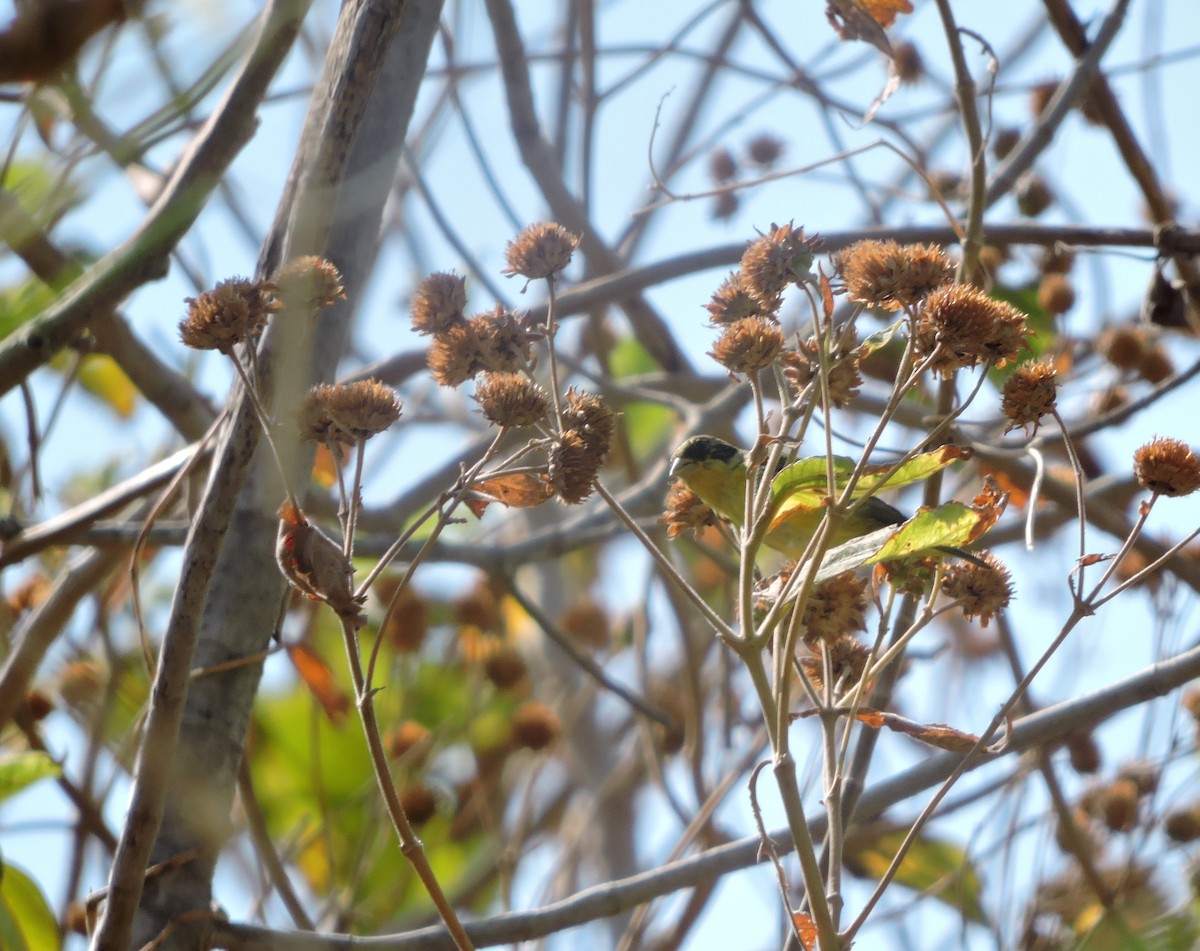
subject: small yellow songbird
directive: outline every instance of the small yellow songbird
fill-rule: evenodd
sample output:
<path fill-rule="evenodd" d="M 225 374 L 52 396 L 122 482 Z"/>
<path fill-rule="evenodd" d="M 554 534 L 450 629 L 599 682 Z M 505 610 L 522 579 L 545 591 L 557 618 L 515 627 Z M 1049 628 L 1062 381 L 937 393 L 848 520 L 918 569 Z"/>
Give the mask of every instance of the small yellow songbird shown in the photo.
<path fill-rule="evenodd" d="M 689 438 L 673 453 L 670 473 L 681 480 L 707 505 L 722 517 L 739 526 L 743 520 L 747 471 L 746 453 L 719 438 L 703 435 Z M 764 540 L 765 544 L 792 559 L 800 559 L 825 516 L 823 509 L 797 510 L 769 530 Z M 830 541 L 832 547 L 883 528 L 902 525 L 907 519 L 898 509 L 872 495 L 841 522 Z M 987 563 L 962 549 L 938 546 L 937 550 L 987 568 Z"/>

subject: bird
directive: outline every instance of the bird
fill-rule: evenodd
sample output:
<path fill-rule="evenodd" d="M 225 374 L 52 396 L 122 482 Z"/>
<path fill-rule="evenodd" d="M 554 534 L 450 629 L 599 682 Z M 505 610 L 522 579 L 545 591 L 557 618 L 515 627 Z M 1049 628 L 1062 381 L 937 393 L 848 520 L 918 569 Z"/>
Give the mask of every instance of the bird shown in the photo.
<path fill-rule="evenodd" d="M 700 435 L 687 439 L 673 452 L 670 470 L 671 475 L 680 478 L 696 496 L 723 518 L 740 527 L 743 521 L 747 472 L 747 454 L 737 447 L 716 437 Z M 824 507 L 798 508 L 768 530 L 763 543 L 792 559 L 803 558 L 809 543 L 825 516 Z M 841 521 L 828 542 L 833 547 L 878 530 L 904 524 L 908 519 L 901 511 L 879 498 L 871 495 Z M 948 546 L 935 546 L 936 550 L 986 568 L 992 567 L 983 560 L 961 549 Z"/>

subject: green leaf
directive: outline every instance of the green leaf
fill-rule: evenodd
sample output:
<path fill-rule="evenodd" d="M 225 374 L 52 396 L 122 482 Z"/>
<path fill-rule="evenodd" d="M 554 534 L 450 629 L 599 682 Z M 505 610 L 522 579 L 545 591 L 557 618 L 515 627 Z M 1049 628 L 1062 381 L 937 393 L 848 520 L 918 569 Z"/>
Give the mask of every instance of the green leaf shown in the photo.
<path fill-rule="evenodd" d="M 980 902 L 982 884 L 965 851 L 953 843 L 922 834 L 908 850 L 893 881 L 898 884 L 935 898 L 955 908 L 969 921 L 985 924 L 988 920 Z M 906 829 L 896 827 L 885 821 L 851 832 L 846 843 L 845 859 L 847 868 L 857 875 L 877 880 L 881 878 L 891 863 L 907 833 Z"/>
<path fill-rule="evenodd" d="M 7 755 L 0 757 L 0 801 L 7 799 L 41 779 L 60 776 L 61 768 L 47 753 L 38 751 L 27 751 L 20 753 Z"/>
<path fill-rule="evenodd" d="M 858 350 L 860 359 L 865 359 L 874 352 L 887 348 L 892 342 L 899 330 L 908 324 L 907 318 L 902 318 L 889 326 L 866 337 L 859 346 Z"/>
<path fill-rule="evenodd" d="M 775 526 L 792 514 L 815 512 L 824 507 L 829 496 L 828 467 L 825 455 L 800 459 L 777 474 L 772 483 L 772 496 L 776 507 L 772 522 Z M 946 446 L 933 451 L 916 455 L 893 471 L 890 464 L 866 466 L 854 489 L 853 498 L 860 498 L 884 488 L 893 489 L 922 481 L 968 455 L 960 447 Z M 847 484 L 856 467 L 856 460 L 836 455 L 832 462 L 836 490 Z"/>
<path fill-rule="evenodd" d="M 44 895 L 30 876 L 17 867 L 6 863 L 0 869 L 0 946 L 7 951 L 56 951 L 61 947 L 56 922 Z"/>
<path fill-rule="evenodd" d="M 977 526 L 984 520 L 984 515 L 972 507 L 959 502 L 947 502 L 935 508 L 921 511 L 897 530 L 867 563 L 909 557 L 921 552 L 940 547 L 960 547 L 975 538 Z"/>

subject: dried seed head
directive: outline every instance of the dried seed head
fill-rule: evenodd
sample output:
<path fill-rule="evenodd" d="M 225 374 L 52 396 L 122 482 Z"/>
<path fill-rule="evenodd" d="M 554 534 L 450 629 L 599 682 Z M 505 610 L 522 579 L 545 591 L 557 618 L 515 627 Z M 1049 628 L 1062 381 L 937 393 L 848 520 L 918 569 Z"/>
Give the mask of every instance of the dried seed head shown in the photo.
<path fill-rule="evenodd" d="M 673 539 L 689 530 L 697 534 L 705 527 L 716 525 L 718 520 L 714 511 L 680 480 L 676 480 L 670 487 L 663 514 L 657 522 L 666 525 L 668 538 Z"/>
<path fill-rule="evenodd" d="M 337 443 L 353 445 L 389 428 L 400 417 L 402 404 L 392 389 L 374 379 L 346 384 L 318 384 L 311 388 L 302 405 L 300 416 L 301 438 L 322 444 Z"/>
<path fill-rule="evenodd" d="M 391 595 L 384 589 L 391 588 L 394 592 L 394 585 L 386 585 L 381 582 L 379 588 L 380 597 L 388 604 L 386 619 L 382 634 L 395 651 L 402 653 L 413 653 L 420 649 L 428 631 L 428 620 L 429 610 L 425 599 L 408 585 Z"/>
<path fill-rule="evenodd" d="M 1123 325 L 1114 328 L 1106 332 L 1100 337 L 1099 348 L 1105 359 L 1117 369 L 1126 372 L 1136 370 L 1140 364 L 1146 351 L 1150 345 L 1145 332 L 1140 328 Z"/>
<path fill-rule="evenodd" d="M 427 364 L 435 381 L 441 386 L 456 387 L 476 375 L 483 367 L 479 342 L 471 325 L 463 323 L 452 326 L 435 336 L 427 356 Z"/>
<path fill-rule="evenodd" d="M 199 297 L 184 299 L 189 306 L 187 315 L 179 325 L 180 338 L 185 345 L 195 349 L 211 349 L 230 354 L 234 346 L 258 333 L 272 314 L 282 306 L 275 296 L 275 287 L 272 283 L 241 278 L 234 278 L 218 283 L 212 290 L 202 293 Z"/>
<path fill-rule="evenodd" d="M 1075 253 L 1068 248 L 1058 245 L 1046 247 L 1041 254 L 1038 261 L 1038 269 L 1043 275 L 1058 274 L 1068 275 L 1073 268 L 1075 261 Z"/>
<path fill-rule="evenodd" d="M 444 333 L 463 322 L 463 315 L 467 300 L 464 277 L 448 272 L 436 272 L 423 279 L 418 286 L 410 302 L 410 311 L 413 329 L 418 333 L 427 335 Z"/>
<path fill-rule="evenodd" d="M 600 396 L 582 391 L 577 391 L 573 387 L 568 389 L 563 409 L 563 427 L 577 432 L 583 437 L 590 452 L 597 456 L 600 464 L 605 459 L 611 446 L 616 424 L 616 416 Z"/>
<path fill-rule="evenodd" d="M 1190 842 L 1200 838 L 1200 809 L 1195 805 L 1174 810 L 1167 814 L 1164 820 L 1164 832 L 1172 840 L 1178 842 Z"/>
<path fill-rule="evenodd" d="M 1188 445 L 1180 440 L 1166 437 L 1158 437 L 1137 449 L 1134 455 L 1134 470 L 1137 480 L 1142 487 L 1156 494 L 1171 497 L 1187 496 L 1200 488 L 1200 461 Z"/>
<path fill-rule="evenodd" d="M 499 426 L 510 427 L 531 426 L 544 419 L 550 407 L 550 400 L 543 388 L 522 375 L 510 373 L 485 373 L 477 380 L 475 398 L 481 408 L 486 419 Z"/>
<path fill-rule="evenodd" d="M 1035 118 L 1045 111 L 1058 87 L 1060 82 L 1056 79 L 1050 79 L 1038 83 L 1031 88 L 1029 94 L 1029 101 L 1031 114 Z"/>
<path fill-rule="evenodd" d="M 902 84 L 911 85 L 919 83 L 925 75 L 925 69 L 923 61 L 918 50 L 914 44 L 907 42 L 901 42 L 893 45 L 892 68 Z"/>
<path fill-rule="evenodd" d="M 1004 383 L 1001 407 L 1003 415 L 1008 419 L 1007 432 L 1018 427 L 1033 426 L 1033 433 L 1036 433 L 1040 419 L 1054 410 L 1056 397 L 1056 370 L 1051 363 L 1045 361 L 1018 368 Z"/>
<path fill-rule="evenodd" d="M 709 154 L 709 176 L 715 183 L 724 184 L 732 181 L 737 177 L 738 171 L 737 162 L 727 148 L 717 148 Z"/>
<path fill-rule="evenodd" d="M 848 340 L 844 340 L 837 353 L 831 356 L 827 374 L 830 403 L 837 408 L 845 407 L 858 395 L 862 380 L 859 363 L 860 359 L 852 333 Z M 799 398 L 811 384 L 817 384 L 819 380 L 818 345 L 814 339 L 810 338 L 801 343 L 797 350 L 785 350 L 780 360 L 785 378 L 790 382 Z"/>
<path fill-rule="evenodd" d="M 997 130 L 994 134 L 992 140 L 992 147 L 993 155 L 998 159 L 1002 160 L 1008 156 L 1020 141 L 1021 133 L 1017 128 L 1007 127 Z"/>
<path fill-rule="evenodd" d="M 421 827 L 436 815 L 438 803 L 437 795 L 426 785 L 418 782 L 403 787 L 398 790 L 399 801 L 405 815 L 414 827 Z"/>
<path fill-rule="evenodd" d="M 395 761 L 406 757 L 410 765 L 419 765 L 425 760 L 432 745 L 432 735 L 430 730 L 416 720 L 407 719 L 391 727 L 384 736 L 384 743 L 388 756 Z"/>
<path fill-rule="evenodd" d="M 559 497 L 568 504 L 579 504 L 591 495 L 603 458 L 592 450 L 582 434 L 575 430 L 566 430 L 559 434 L 550 452 L 548 472 L 551 483 Z"/>
<path fill-rule="evenodd" d="M 813 654 L 801 658 L 800 665 L 815 687 L 819 689 L 824 686 L 824 676 L 825 666 L 822 654 L 827 652 L 830 656 L 830 662 L 834 687 L 840 685 L 843 689 L 857 683 L 863 676 L 871 653 L 870 649 L 852 636 L 847 635 L 838 638 L 831 644 L 825 641 L 819 641 Z"/>
<path fill-rule="evenodd" d="M 1096 773 L 1102 765 L 1102 756 L 1101 751 L 1092 733 L 1087 731 L 1070 734 L 1067 738 L 1065 743 L 1072 768 L 1081 775 L 1088 775 Z"/>
<path fill-rule="evenodd" d="M 306 306 L 312 308 L 323 308 L 331 306 L 338 300 L 345 297 L 342 276 L 334 264 L 320 256 L 308 255 L 294 260 L 278 272 L 275 281 L 279 288 L 279 298 L 288 306 Z"/>
<path fill-rule="evenodd" d="M 1064 314 L 1074 306 L 1076 299 L 1076 294 L 1074 286 L 1068 277 L 1060 273 L 1053 273 L 1045 276 L 1039 284 L 1037 298 L 1039 306 L 1051 316 L 1056 316 Z"/>
<path fill-rule="evenodd" d="M 514 239 L 508 243 L 505 252 L 507 266 L 502 273 L 510 276 L 519 275 L 532 280 L 553 277 L 563 270 L 569 263 L 575 250 L 579 247 L 581 238 L 555 223 L 542 222 L 529 225 Z"/>
<path fill-rule="evenodd" d="M 781 226 L 772 225 L 771 230 L 748 246 L 741 259 L 741 269 L 744 285 L 752 297 L 758 301 L 763 312 L 773 312 L 780 306 L 783 290 L 790 284 L 799 285 L 813 280 L 811 269 L 816 238 L 806 238 L 803 228 L 794 228 L 789 224 Z"/>
<path fill-rule="evenodd" d="M 1138 376 L 1149 383 L 1156 384 L 1163 382 L 1174 374 L 1175 370 L 1172 362 L 1165 349 L 1156 342 L 1145 350 L 1137 367 Z"/>
<path fill-rule="evenodd" d="M 709 322 L 714 325 L 731 324 L 743 318 L 760 315 L 759 304 L 746 287 L 740 271 L 733 271 L 723 282 L 714 293 L 706 309 L 709 313 Z"/>
<path fill-rule="evenodd" d="M 544 749 L 558 737 L 562 730 L 562 724 L 556 713 L 548 705 L 534 701 L 525 701 L 513 713 L 510 723 L 514 741 L 518 746 L 533 750 Z"/>
<path fill-rule="evenodd" d="M 783 330 L 774 322 L 761 317 L 748 317 L 726 326 L 709 355 L 733 373 L 752 374 L 772 364 L 782 351 L 784 342 Z"/>
<path fill-rule="evenodd" d="M 747 156 L 755 165 L 764 170 L 769 170 L 777 163 L 784 151 L 784 145 L 783 141 L 769 133 L 762 133 L 752 138 L 746 145 Z"/>
<path fill-rule="evenodd" d="M 920 360 L 935 355 L 930 368 L 948 379 L 956 369 L 972 367 L 982 363 L 992 363 L 999 367 L 1016 358 L 1025 347 L 1028 334 L 1025 315 L 1009 304 L 992 299 L 984 292 L 972 286 L 959 284 L 942 287 L 930 294 L 918 321 L 915 344 L 916 358 Z"/>
<path fill-rule="evenodd" d="M 805 607 L 803 621 L 806 643 L 813 644 L 818 641 L 836 645 L 841 638 L 866 630 L 865 613 L 867 602 L 866 590 L 868 577 L 859 578 L 852 572 L 846 572 L 820 583 L 814 588 Z"/>
<path fill-rule="evenodd" d="M 850 299 L 868 306 L 891 311 L 914 306 L 936 289 L 953 279 L 954 266 L 939 246 L 928 244 L 902 245 L 894 241 L 865 240 L 850 246 L 838 256 L 837 264 Z"/>
<path fill-rule="evenodd" d="M 563 613 L 559 620 L 560 627 L 577 642 L 596 649 L 601 649 L 608 646 L 610 638 L 609 631 L 609 620 L 603 608 L 591 597 L 581 596 Z"/>
<path fill-rule="evenodd" d="M 1055 199 L 1054 193 L 1047 182 L 1042 177 L 1032 173 L 1028 173 L 1018 180 L 1015 190 L 1016 201 L 1019 212 L 1027 217 L 1036 218 L 1049 208 Z"/>
<path fill-rule="evenodd" d="M 497 372 L 516 372 L 525 368 L 529 362 L 532 350 L 532 340 L 516 315 L 498 305 L 490 312 L 480 314 L 470 319 L 469 326 L 476 337 L 481 368 Z"/>
<path fill-rule="evenodd" d="M 1005 609 L 1011 600 L 1013 593 L 1010 573 L 999 560 L 990 554 L 984 553 L 981 558 L 991 567 L 987 568 L 967 562 L 956 563 L 947 570 L 943 590 L 948 597 L 962 600 L 963 616 L 969 620 L 975 617 L 979 617 L 981 626 L 986 627 L 990 619 Z"/>
<path fill-rule="evenodd" d="M 734 191 L 725 191 L 716 195 L 710 211 L 711 217 L 715 220 L 725 220 L 730 218 L 738 211 L 740 204 L 738 194 Z"/>
<path fill-rule="evenodd" d="M 507 644 L 501 644 L 484 659 L 484 673 L 488 680 L 499 689 L 510 689 L 518 685 L 528 675 L 528 666 L 521 652 L 514 646 Z"/>

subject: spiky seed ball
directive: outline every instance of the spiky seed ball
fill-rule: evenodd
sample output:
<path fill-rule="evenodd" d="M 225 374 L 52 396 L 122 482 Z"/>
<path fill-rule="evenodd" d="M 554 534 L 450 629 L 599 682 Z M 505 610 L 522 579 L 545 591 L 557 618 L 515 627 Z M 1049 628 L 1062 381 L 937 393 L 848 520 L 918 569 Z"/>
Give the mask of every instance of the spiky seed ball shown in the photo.
<path fill-rule="evenodd" d="M 301 407 L 300 422 L 301 435 L 303 439 L 323 444 L 334 442 L 346 445 L 353 445 L 389 428 L 401 416 L 402 404 L 394 391 L 378 381 L 368 380 L 344 384 L 318 384 L 311 388 Z"/>
<path fill-rule="evenodd" d="M 732 218 L 741 205 L 737 192 L 731 190 L 721 192 L 715 196 L 710 211 L 710 215 L 713 220 L 726 220 Z"/>
<path fill-rule="evenodd" d="M 1022 215 L 1033 218 L 1038 217 L 1053 204 L 1055 197 L 1053 192 L 1048 183 L 1040 176 L 1033 173 L 1026 173 L 1017 183 L 1015 190 L 1016 201 L 1018 209 Z"/>
<path fill-rule="evenodd" d="M 1102 758 L 1100 749 L 1091 732 L 1078 732 L 1070 735 L 1065 742 L 1072 768 L 1081 775 L 1088 775 L 1096 773 L 1102 765 Z"/>
<path fill-rule="evenodd" d="M 394 760 L 405 758 L 410 766 L 420 766 L 426 759 L 432 745 L 432 735 L 430 730 L 416 720 L 406 719 L 390 728 L 384 736 L 384 745 L 388 756 Z"/>
<path fill-rule="evenodd" d="M 941 287 L 930 294 L 918 320 L 914 354 L 919 361 L 934 356 L 929 368 L 948 379 L 956 370 L 990 362 L 999 368 L 1014 359 L 1025 349 L 1028 333 L 1025 315 L 1010 304 L 992 299 L 983 291 L 970 285 L 957 284 Z"/>
<path fill-rule="evenodd" d="M 784 152 L 784 145 L 783 141 L 769 133 L 762 133 L 753 137 L 746 145 L 747 158 L 764 171 L 774 167 Z"/>
<path fill-rule="evenodd" d="M 572 233 L 557 223 L 540 222 L 530 225 L 508 244 L 505 251 L 507 266 L 502 273 L 510 276 L 519 275 L 531 280 L 552 277 L 558 274 L 570 263 L 573 253 L 580 246 L 581 237 Z"/>
<path fill-rule="evenodd" d="M 426 823 L 436 815 L 438 802 L 436 794 L 424 783 L 415 783 L 402 787 L 398 792 L 400 803 L 404 813 L 413 826 L 419 827 Z"/>
<path fill-rule="evenodd" d="M 732 181 L 737 177 L 738 171 L 737 161 L 727 148 L 719 148 L 710 153 L 708 166 L 709 176 L 716 184 L 724 184 Z"/>
<path fill-rule="evenodd" d="M 188 313 L 178 326 L 182 343 L 194 349 L 211 349 L 230 354 L 236 344 L 243 342 L 259 332 L 272 314 L 282 306 L 275 296 L 276 287 L 268 282 L 234 278 L 219 283 L 211 290 L 203 293 L 198 297 L 184 299 L 189 306 Z"/>
<path fill-rule="evenodd" d="M 978 616 L 981 626 L 986 627 L 990 619 L 1006 608 L 1011 600 L 1013 592 L 1009 570 L 994 556 L 986 552 L 982 558 L 991 568 L 986 568 L 970 563 L 964 562 L 953 565 L 947 570 L 943 590 L 948 597 L 962 600 L 962 613 L 969 620 Z"/>
<path fill-rule="evenodd" d="M 748 246 L 741 259 L 741 269 L 744 285 L 752 297 L 759 302 L 761 311 L 767 314 L 776 311 L 780 305 L 783 289 L 792 284 L 799 285 L 812 280 L 811 267 L 817 238 L 805 238 L 804 228 L 794 228 L 790 223 L 782 226 L 771 225 L 771 230 Z"/>
<path fill-rule="evenodd" d="M 1125 373 L 1137 369 L 1149 345 L 1145 332 L 1140 328 L 1123 325 L 1113 328 L 1101 335 L 1099 343 L 1100 352 L 1111 365 Z"/>
<path fill-rule="evenodd" d="M 658 522 L 666 526 L 668 538 L 673 539 L 690 530 L 696 535 L 705 527 L 717 524 L 717 517 L 714 511 L 702 501 L 680 480 L 676 480 L 670 487 L 663 514 L 659 517 Z"/>
<path fill-rule="evenodd" d="M 331 307 L 337 300 L 345 298 L 342 276 L 336 266 L 326 259 L 315 255 L 307 255 L 292 261 L 278 272 L 275 281 L 279 289 L 279 297 L 287 306 L 304 305 L 314 308 Z"/>
<path fill-rule="evenodd" d="M 450 272 L 436 272 L 424 278 L 419 284 L 410 301 L 410 312 L 413 329 L 420 334 L 429 335 L 444 333 L 463 321 L 467 300 L 464 277 Z"/>
<path fill-rule="evenodd" d="M 541 750 L 550 745 L 562 732 L 562 724 L 555 711 L 545 704 L 534 701 L 525 701 L 513 713 L 510 723 L 514 741 L 518 746 L 533 750 Z"/>
<path fill-rule="evenodd" d="M 1051 316 L 1058 316 L 1064 314 L 1074 306 L 1076 299 L 1075 287 L 1068 277 L 1063 274 L 1055 273 L 1046 275 L 1040 282 L 1037 297 L 1039 306 Z"/>
<path fill-rule="evenodd" d="M 388 605 L 387 619 L 382 634 L 395 651 L 402 653 L 413 653 L 420 649 L 428 631 L 428 608 L 425 598 L 412 589 L 412 585 L 407 585 L 394 595 L 388 596 L 381 588 L 380 596 Z"/>
<path fill-rule="evenodd" d="M 479 341 L 474 330 L 469 324 L 461 323 L 450 327 L 435 336 L 427 356 L 427 364 L 435 381 L 441 386 L 456 387 L 473 377 L 484 368 Z"/>
<path fill-rule="evenodd" d="M 1008 156 L 1020 141 L 1021 133 L 1017 128 L 1007 127 L 997 130 L 994 134 L 992 140 L 992 152 L 997 159 L 1002 160 Z"/>
<path fill-rule="evenodd" d="M 587 596 L 581 596 L 559 618 L 559 626 L 576 641 L 594 649 L 602 649 L 609 644 L 609 622 L 606 612 L 595 600 Z"/>
<path fill-rule="evenodd" d="M 578 432 L 583 438 L 590 452 L 594 453 L 602 464 L 609 451 L 616 428 L 616 416 L 601 396 L 572 388 L 567 391 L 563 408 L 563 428 Z"/>
<path fill-rule="evenodd" d="M 1134 473 L 1140 485 L 1153 493 L 1170 497 L 1186 496 L 1200 488 L 1200 461 L 1189 446 L 1180 440 L 1166 437 L 1157 437 L 1134 452 Z"/>
<path fill-rule="evenodd" d="M 777 323 L 761 317 L 748 317 L 726 326 L 709 355 L 733 373 L 752 374 L 771 365 L 783 350 L 784 333 Z"/>
<path fill-rule="evenodd" d="M 727 325 L 748 317 L 760 315 L 760 305 L 745 285 L 740 271 L 733 271 L 722 283 L 714 293 L 710 301 L 705 307 L 709 314 L 709 322 L 714 325 Z"/>
<path fill-rule="evenodd" d="M 546 417 L 550 407 L 550 400 L 544 389 L 524 376 L 511 373 L 484 373 L 477 382 L 475 396 L 486 419 L 499 426 L 510 427 L 532 426 Z"/>
<path fill-rule="evenodd" d="M 847 635 L 838 638 L 831 644 L 825 641 L 818 642 L 813 653 L 800 659 L 801 667 L 817 689 L 824 687 L 824 667 L 823 653 L 829 652 L 834 686 L 849 687 L 861 680 L 871 653 L 870 648 L 863 644 L 855 637 Z"/>
<path fill-rule="evenodd" d="M 521 652 L 516 648 L 507 644 L 502 644 L 488 654 L 484 662 L 484 673 L 488 680 L 499 689 L 504 690 L 511 689 L 520 683 L 528 673 L 528 666 Z"/>
<path fill-rule="evenodd" d="M 529 363 L 532 351 L 532 339 L 520 320 L 515 314 L 498 305 L 492 311 L 480 314 L 470 319 L 469 324 L 477 342 L 478 356 L 483 368 L 496 372 L 516 372 L 525 368 Z"/>
<path fill-rule="evenodd" d="M 1178 842 L 1190 842 L 1200 838 L 1200 809 L 1193 805 L 1188 807 L 1171 811 L 1164 819 L 1164 832 L 1172 840 Z"/>
<path fill-rule="evenodd" d="M 568 504 L 580 504 L 592 494 L 603 457 L 592 450 L 584 436 L 576 430 L 568 429 L 560 433 L 550 452 L 548 470 L 550 481 L 558 496 Z"/>
<path fill-rule="evenodd" d="M 1165 349 L 1156 342 L 1145 350 L 1137 366 L 1137 373 L 1140 378 L 1152 384 L 1158 384 L 1171 377 L 1175 371 L 1174 366 Z"/>
<path fill-rule="evenodd" d="M 901 42 L 893 45 L 892 67 L 901 84 L 910 85 L 918 84 L 924 77 L 925 71 L 923 60 L 916 46 L 909 42 Z"/>
<path fill-rule="evenodd" d="M 1018 427 L 1032 426 L 1035 434 L 1041 417 L 1050 413 L 1055 409 L 1057 384 L 1055 367 L 1050 363 L 1043 361 L 1035 364 L 1020 367 L 1006 380 L 1003 388 L 1001 408 L 1003 414 L 1009 422 L 1005 430 L 1007 432 Z"/>
<path fill-rule="evenodd" d="M 1038 83 L 1031 87 L 1029 94 L 1029 102 L 1031 115 L 1035 118 L 1045 111 L 1059 86 L 1059 81 L 1055 79 L 1050 79 Z"/>
<path fill-rule="evenodd" d="M 866 630 L 865 611 L 867 603 L 866 589 L 868 582 L 868 577 L 858 577 L 852 572 L 845 572 L 818 584 L 811 593 L 804 612 L 803 622 L 806 642 L 811 644 L 820 641 L 835 645 L 842 637 Z"/>
<path fill-rule="evenodd" d="M 830 355 L 827 373 L 830 404 L 839 408 L 847 406 L 858 394 L 862 381 L 859 353 L 852 339 L 845 342 L 848 346 L 838 346 L 838 353 Z M 816 385 L 819 380 L 818 344 L 812 337 L 801 343 L 797 350 L 785 350 L 780 359 L 784 376 L 791 384 L 799 398 L 810 384 Z"/>
<path fill-rule="evenodd" d="M 836 259 L 849 299 L 867 306 L 891 311 L 914 307 L 933 291 L 952 280 L 955 268 L 940 247 L 930 244 L 902 245 L 894 241 L 864 240 L 848 247 Z"/>

